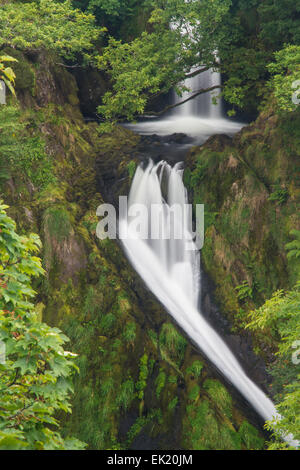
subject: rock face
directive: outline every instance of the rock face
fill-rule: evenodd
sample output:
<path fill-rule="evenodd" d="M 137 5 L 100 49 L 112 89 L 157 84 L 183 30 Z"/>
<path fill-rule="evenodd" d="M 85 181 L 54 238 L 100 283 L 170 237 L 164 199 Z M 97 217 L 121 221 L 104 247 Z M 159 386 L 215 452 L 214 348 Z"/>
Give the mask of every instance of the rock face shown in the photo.
<path fill-rule="evenodd" d="M 37 88 L 31 96 L 29 90 L 21 96 L 23 107 L 30 107 L 30 118 L 36 132 L 45 142 L 45 147 L 55 175 L 49 184 L 21 193 L 16 179 L 4 187 L 6 200 L 11 206 L 11 212 L 25 231 L 38 231 L 43 239 L 43 258 L 47 276 L 37 288 L 39 300 L 44 305 L 43 320 L 62 329 L 71 339 L 70 349 L 79 354 L 78 363 L 80 371 L 76 378 L 72 414 L 61 417 L 65 429 L 87 443 L 91 449 L 244 449 L 262 448 L 264 441 L 257 425 L 257 417 L 252 415 L 228 385 L 223 383 L 218 375 L 181 333 L 129 265 L 116 241 L 110 240 L 99 241 L 96 236 L 96 208 L 104 201 L 115 201 L 119 194 L 127 194 L 135 167 L 141 155 L 140 138 L 121 128 L 116 128 L 112 134 L 100 136 L 95 123 L 85 124 L 78 107 L 76 82 L 66 69 L 53 67 L 53 63 L 46 58 L 41 63 L 35 82 Z M 172 136 L 173 141 L 183 141 L 185 136 Z M 198 164 L 191 157 L 190 168 Z M 230 168 L 236 164 L 231 159 Z"/>
<path fill-rule="evenodd" d="M 102 98 L 108 88 L 107 79 L 101 74 L 97 70 L 91 69 L 74 68 L 74 72 L 73 73 L 76 79 L 78 86 L 78 96 L 80 105 L 80 109 L 84 117 L 97 120 L 97 108 L 102 102 Z"/>
<path fill-rule="evenodd" d="M 214 282 L 216 287 L 216 298 L 222 310 L 233 323 L 236 331 L 242 331 L 249 311 L 264 302 L 276 290 L 293 286 L 299 274 L 299 262 L 287 259 L 285 245 L 290 240 L 289 231 L 300 228 L 299 206 L 300 200 L 299 162 L 299 138 L 296 133 L 300 123 L 300 113 L 281 121 L 270 109 L 260 115 L 256 122 L 245 128 L 232 139 L 221 136 L 211 137 L 203 147 L 192 149 L 186 159 L 185 182 L 189 189 L 190 195 L 194 203 L 205 203 L 206 230 L 202 258 L 205 270 Z M 265 357 L 269 360 L 273 359 L 270 351 L 265 350 L 264 344 L 256 341 L 256 346 L 265 351 Z"/>

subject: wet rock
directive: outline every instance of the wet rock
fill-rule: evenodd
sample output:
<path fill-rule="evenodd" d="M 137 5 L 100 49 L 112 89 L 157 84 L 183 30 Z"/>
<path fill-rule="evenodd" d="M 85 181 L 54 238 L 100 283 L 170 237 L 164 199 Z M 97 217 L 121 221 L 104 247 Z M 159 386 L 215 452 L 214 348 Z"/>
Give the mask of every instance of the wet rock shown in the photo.
<path fill-rule="evenodd" d="M 102 102 L 102 98 L 108 88 L 108 79 L 105 77 L 98 71 L 90 68 L 88 69 L 83 69 L 79 68 L 74 70 L 74 75 L 76 79 L 79 91 L 78 94 L 80 102 L 80 108 L 83 115 L 92 119 L 97 118 L 97 108 Z"/>

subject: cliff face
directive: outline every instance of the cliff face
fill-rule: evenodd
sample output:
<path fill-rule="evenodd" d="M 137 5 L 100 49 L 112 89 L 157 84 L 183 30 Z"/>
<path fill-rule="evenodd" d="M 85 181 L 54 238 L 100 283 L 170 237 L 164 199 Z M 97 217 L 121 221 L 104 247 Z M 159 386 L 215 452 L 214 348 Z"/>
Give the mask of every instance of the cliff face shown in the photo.
<path fill-rule="evenodd" d="M 44 321 L 63 330 L 71 339 L 70 350 L 79 354 L 78 363 L 80 371 L 76 379 L 72 414 L 60 417 L 66 430 L 89 444 L 91 449 L 116 449 L 121 448 L 144 449 L 246 449 L 261 448 L 264 442 L 258 430 L 246 419 L 240 402 L 178 329 L 132 270 L 117 243 L 113 240 L 99 241 L 96 236 L 96 208 L 105 200 L 127 192 L 130 185 L 139 138 L 122 128 L 117 128 L 113 134 L 100 136 L 94 123 L 85 124 L 79 109 L 78 90 L 75 78 L 52 58 L 45 56 L 38 58 L 19 56 L 19 63 L 31 79 L 17 89 L 21 105 L 22 132 L 15 135 L 21 145 L 29 140 L 32 146 L 39 144 L 43 149 L 21 173 L 12 167 L 8 168 L 8 174 L 1 183 L 1 191 L 6 203 L 10 204 L 10 213 L 24 232 L 36 231 L 43 240 L 43 259 L 47 277 L 36 286 L 38 307 Z M 219 150 L 211 151 L 208 145 L 204 150 L 196 150 L 190 157 L 190 183 L 196 198 L 208 198 L 210 210 L 215 212 L 226 204 L 225 191 L 216 196 L 215 192 L 221 182 L 238 195 L 242 205 L 243 193 L 239 185 L 248 172 L 238 158 Z M 223 254 L 217 250 L 221 235 L 214 224 L 208 228 L 204 257 L 205 265 L 217 283 L 224 271 L 240 280 L 244 264 L 232 261 L 233 253 Z M 206 177 L 207 197 L 198 172 L 205 152 L 212 152 L 207 161 L 217 160 L 209 183 Z M 219 300 L 233 313 L 237 303 L 218 287 Z M 284 261 L 281 254 L 275 254 L 273 263 L 282 278 Z M 253 210 L 258 210 L 265 199 L 265 193 L 259 190 Z M 245 232 L 241 247 L 250 243 Z M 37 164 L 40 169 L 40 178 L 36 177 Z M 247 186 L 252 188 L 251 175 Z M 210 261 L 218 263 L 213 269 Z M 37 155 L 35 146 L 31 155 Z M 235 182 L 237 189 L 231 189 Z"/>
<path fill-rule="evenodd" d="M 206 232 L 202 258 L 205 269 L 215 283 L 217 300 L 223 311 L 230 319 L 238 331 L 242 331 L 249 310 L 261 304 L 277 289 L 284 289 L 292 287 L 299 276 L 299 264 L 296 259 L 288 260 L 285 246 L 292 238 L 290 234 L 291 229 L 300 229 L 299 205 L 300 201 L 299 132 L 300 116 L 299 112 L 284 118 L 275 115 L 269 107 L 256 121 L 244 129 L 232 139 L 225 136 L 212 137 L 203 147 L 192 149 L 186 161 L 185 181 L 189 189 L 194 204 L 205 203 Z M 260 349 L 265 349 L 263 344 L 259 344 Z M 270 360 L 270 351 L 265 350 Z"/>

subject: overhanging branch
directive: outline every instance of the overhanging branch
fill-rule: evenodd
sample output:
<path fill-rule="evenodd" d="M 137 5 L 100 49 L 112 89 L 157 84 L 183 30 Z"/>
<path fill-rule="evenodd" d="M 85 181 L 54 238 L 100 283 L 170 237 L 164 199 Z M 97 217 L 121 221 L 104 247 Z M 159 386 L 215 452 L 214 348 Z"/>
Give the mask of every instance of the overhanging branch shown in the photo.
<path fill-rule="evenodd" d="M 178 103 L 166 106 L 162 111 L 158 112 L 150 112 L 146 115 L 143 116 L 145 117 L 158 116 L 164 115 L 163 114 L 171 109 L 175 108 L 182 105 L 191 100 L 202 94 L 213 91 L 213 90 L 222 88 L 221 85 L 215 85 L 209 88 L 203 89 L 202 89 L 196 92 L 192 95 L 186 99 Z"/>
<path fill-rule="evenodd" d="M 185 79 L 191 78 L 198 75 L 199 74 L 204 72 L 210 70 L 211 67 L 210 67 L 206 66 L 208 67 L 204 67 L 196 70 L 185 75 Z"/>

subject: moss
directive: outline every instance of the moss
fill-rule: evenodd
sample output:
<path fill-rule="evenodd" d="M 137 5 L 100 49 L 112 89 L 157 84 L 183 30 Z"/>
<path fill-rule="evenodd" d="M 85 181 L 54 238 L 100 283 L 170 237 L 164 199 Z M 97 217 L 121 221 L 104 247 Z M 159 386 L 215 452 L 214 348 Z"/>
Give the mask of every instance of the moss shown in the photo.
<path fill-rule="evenodd" d="M 222 412 L 226 416 L 231 419 L 232 417 L 232 399 L 230 395 L 226 389 L 219 381 L 209 379 L 204 382 L 204 388 L 211 399 L 213 400 L 214 406 L 217 406 Z"/>
<path fill-rule="evenodd" d="M 136 384 L 137 395 L 140 400 L 142 401 L 144 397 L 144 391 L 146 387 L 147 383 L 148 375 L 148 356 L 146 353 L 140 358 L 139 375 L 138 380 Z"/>
<path fill-rule="evenodd" d="M 159 343 L 160 347 L 165 349 L 169 357 L 179 364 L 182 362 L 187 344 L 186 339 L 182 335 L 178 333 L 177 329 L 170 323 L 164 323 L 161 330 L 159 337 Z"/>
<path fill-rule="evenodd" d="M 124 410 L 125 411 L 127 410 L 134 399 L 135 395 L 134 393 L 134 389 L 135 389 L 133 380 L 130 378 L 122 383 L 120 391 L 120 394 L 118 395 L 117 402 Z"/>
<path fill-rule="evenodd" d="M 260 450 L 264 448 L 264 441 L 259 435 L 257 431 L 251 424 L 246 421 L 244 421 L 241 425 L 238 432 L 240 436 L 242 442 L 247 449 L 254 450 Z"/>
<path fill-rule="evenodd" d="M 201 374 L 203 368 L 203 364 L 198 360 L 197 360 L 193 362 L 191 366 L 190 366 L 186 369 L 186 373 L 189 374 L 194 378 L 199 378 Z"/>
<path fill-rule="evenodd" d="M 175 397 L 169 402 L 168 407 L 168 411 L 174 411 L 178 404 L 178 397 Z"/>
<path fill-rule="evenodd" d="M 77 94 L 69 94 L 68 96 L 68 100 L 71 105 L 74 106 L 78 105 L 79 104 L 79 100 Z"/>
<path fill-rule="evenodd" d="M 134 341 L 136 337 L 136 324 L 133 322 L 128 322 L 125 327 L 124 331 L 123 331 L 122 335 L 125 341 L 130 344 L 133 345 Z"/>
<path fill-rule="evenodd" d="M 196 384 L 191 388 L 189 393 L 188 395 L 188 399 L 193 402 L 196 401 L 199 397 L 200 391 L 200 387 Z"/>
<path fill-rule="evenodd" d="M 130 180 L 132 180 L 136 170 L 136 163 L 133 159 L 132 161 L 130 161 L 127 165 L 128 172 Z"/>
<path fill-rule="evenodd" d="M 133 441 L 149 423 L 160 420 L 161 415 L 159 410 L 151 410 L 146 416 L 142 416 L 138 418 L 137 419 L 130 429 L 127 435 L 127 441 L 126 443 L 129 448 Z"/>
<path fill-rule="evenodd" d="M 54 206 L 49 208 L 45 211 L 43 221 L 44 225 L 49 233 L 51 237 L 55 237 L 58 241 L 62 241 L 69 237 L 72 227 L 70 220 L 70 216 L 67 210 L 64 207 Z"/>
<path fill-rule="evenodd" d="M 191 450 L 237 450 L 241 449 L 241 437 L 234 429 L 223 422 L 220 422 L 217 416 L 211 407 L 209 401 L 205 400 L 196 402 L 194 399 L 193 403 L 187 406 L 187 417 L 184 421 L 184 445 Z"/>
<path fill-rule="evenodd" d="M 159 373 L 155 381 L 156 389 L 156 397 L 159 398 L 162 390 L 164 388 L 166 381 L 166 374 L 163 369 L 160 369 Z"/>

